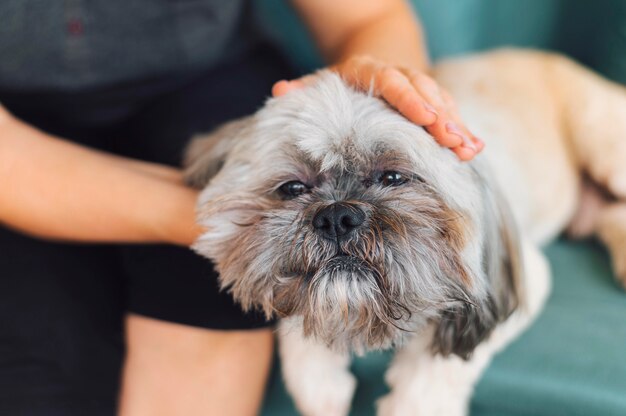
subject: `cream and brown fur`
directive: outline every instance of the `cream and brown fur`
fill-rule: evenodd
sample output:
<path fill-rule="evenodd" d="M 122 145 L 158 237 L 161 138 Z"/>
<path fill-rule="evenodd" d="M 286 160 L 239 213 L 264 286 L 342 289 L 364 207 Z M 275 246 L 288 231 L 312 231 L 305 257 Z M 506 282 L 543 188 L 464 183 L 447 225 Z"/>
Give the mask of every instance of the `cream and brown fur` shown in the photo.
<path fill-rule="evenodd" d="M 474 384 L 494 354 L 520 333 L 538 313 L 549 291 L 549 268 L 538 247 L 552 238 L 574 221 L 578 206 L 593 205 L 576 217 L 583 219 L 571 228 L 581 234 L 596 232 L 610 249 L 619 279 L 626 277 L 626 91 L 560 56 L 528 51 L 500 51 L 439 63 L 434 76 L 455 98 L 465 121 L 487 144 L 486 150 L 471 163 L 460 163 L 450 151 L 441 147 L 422 129 L 406 120 L 378 98 L 348 88 L 336 74 L 321 72 L 315 84 L 270 101 L 257 114 L 231 123 L 192 143 L 187 161 L 189 182 L 203 189 L 199 203 L 199 222 L 207 229 L 194 248 L 216 262 L 222 285 L 246 308 L 258 308 L 271 317 L 280 317 L 280 352 L 285 382 L 301 413 L 308 415 L 343 415 L 348 412 L 356 381 L 348 371 L 350 353 L 394 347 L 398 352 L 386 376 L 392 391 L 378 403 L 381 415 L 465 415 Z M 345 238 L 324 237 L 313 223 L 323 209 L 331 205 L 359 213 L 362 219 Z M 612 203 L 580 204 L 583 175 L 606 190 Z M 307 185 L 305 193 L 295 196 L 283 193 L 283 184 L 294 181 Z M 391 183 L 380 179 L 389 171 L 403 180 Z"/>

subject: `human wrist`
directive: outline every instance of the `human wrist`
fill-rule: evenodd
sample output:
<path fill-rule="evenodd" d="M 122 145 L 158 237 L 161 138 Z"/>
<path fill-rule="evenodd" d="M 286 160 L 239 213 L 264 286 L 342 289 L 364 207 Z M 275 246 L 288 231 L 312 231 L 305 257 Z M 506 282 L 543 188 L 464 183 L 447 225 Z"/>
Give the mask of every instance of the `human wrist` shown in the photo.
<path fill-rule="evenodd" d="M 196 222 L 196 206 L 198 195 L 196 191 L 183 185 L 176 185 L 176 191 L 172 190 L 171 203 L 167 209 L 163 210 L 163 214 L 157 232 L 160 236 L 162 240 L 170 244 L 188 247 L 192 245 L 197 239 L 201 235 L 202 229 Z"/>

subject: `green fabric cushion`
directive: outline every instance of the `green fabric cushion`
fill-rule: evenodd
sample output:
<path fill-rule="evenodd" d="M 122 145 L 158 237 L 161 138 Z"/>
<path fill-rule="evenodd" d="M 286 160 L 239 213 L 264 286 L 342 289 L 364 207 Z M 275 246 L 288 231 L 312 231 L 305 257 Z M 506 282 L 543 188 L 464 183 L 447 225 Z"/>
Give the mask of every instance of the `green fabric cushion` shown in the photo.
<path fill-rule="evenodd" d="M 546 248 L 554 273 L 554 290 L 543 313 L 529 331 L 496 358 L 478 386 L 472 405 L 472 415 L 481 416 L 536 415 L 554 416 L 565 415 L 626 415 L 626 294 L 614 283 L 608 258 L 604 250 L 596 243 L 559 241 Z M 611 78 L 626 83 L 626 1 L 622 0 L 435 0 L 412 0 L 413 5 L 424 23 L 432 56 L 437 58 L 506 45 L 543 48 L 564 52 Z M 257 4 L 261 22 L 304 73 L 318 67 L 323 63 L 312 45 L 311 39 L 284 0 L 265 0 Z M 384 353 L 357 359 L 353 368 L 360 382 L 353 405 L 353 415 L 374 415 L 373 402 L 387 391 L 382 377 L 391 355 Z M 264 415 L 292 415 L 296 413 L 282 385 L 276 367 L 263 411 Z"/>
<path fill-rule="evenodd" d="M 473 416 L 585 416 L 591 415 L 618 416 L 626 415 L 626 294 L 613 280 L 608 257 L 604 249 L 594 242 L 558 241 L 545 250 L 553 269 L 553 291 L 543 312 L 534 325 L 503 352 L 496 357 L 479 384 L 472 402 L 471 412 Z M 352 368 L 359 381 L 353 405 L 353 415 L 374 415 L 374 401 L 387 391 L 383 381 L 383 374 L 391 357 L 390 353 L 375 353 L 356 360 Z M 297 414 L 282 384 L 277 363 L 270 384 L 262 415 L 271 416 Z"/>

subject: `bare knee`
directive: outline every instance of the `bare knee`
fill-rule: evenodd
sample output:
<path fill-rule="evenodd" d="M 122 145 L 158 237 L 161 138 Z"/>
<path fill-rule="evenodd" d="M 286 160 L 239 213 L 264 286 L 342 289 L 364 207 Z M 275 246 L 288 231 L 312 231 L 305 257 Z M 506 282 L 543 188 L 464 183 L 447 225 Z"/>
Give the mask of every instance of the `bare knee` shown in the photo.
<path fill-rule="evenodd" d="M 127 319 L 127 352 L 120 403 L 120 414 L 124 416 L 193 415 L 252 415 L 257 413 L 261 402 L 272 356 L 273 336 L 270 329 L 247 331 L 216 331 L 161 321 L 131 314 Z"/>

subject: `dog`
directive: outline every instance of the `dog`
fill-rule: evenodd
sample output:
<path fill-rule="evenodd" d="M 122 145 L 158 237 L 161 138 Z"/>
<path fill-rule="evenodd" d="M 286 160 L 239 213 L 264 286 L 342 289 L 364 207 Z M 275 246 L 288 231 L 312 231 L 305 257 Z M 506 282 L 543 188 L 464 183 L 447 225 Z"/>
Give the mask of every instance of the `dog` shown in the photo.
<path fill-rule="evenodd" d="M 443 61 L 434 67 L 434 78 L 454 96 L 464 120 L 486 143 L 486 150 L 469 163 L 459 161 L 451 151 L 438 145 L 424 129 L 408 121 L 374 94 L 354 90 L 333 72 L 321 71 L 312 85 L 270 100 L 254 115 L 232 122 L 191 142 L 186 159 L 187 183 L 202 189 L 198 204 L 198 222 L 206 229 L 193 248 L 215 262 L 222 284 L 245 309 L 259 308 L 269 317 L 279 317 L 279 349 L 286 386 L 300 412 L 311 416 L 347 415 L 356 383 L 348 368 L 351 354 L 391 348 L 397 352 L 385 377 L 392 391 L 378 402 L 379 415 L 466 415 L 474 385 L 494 354 L 521 333 L 538 314 L 550 290 L 550 269 L 539 247 L 569 227 L 578 236 L 596 234 L 608 246 L 618 279 L 626 283 L 626 90 L 562 56 L 538 51 L 502 50 Z M 592 183 L 602 192 L 586 192 L 584 183 Z"/>

